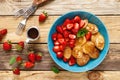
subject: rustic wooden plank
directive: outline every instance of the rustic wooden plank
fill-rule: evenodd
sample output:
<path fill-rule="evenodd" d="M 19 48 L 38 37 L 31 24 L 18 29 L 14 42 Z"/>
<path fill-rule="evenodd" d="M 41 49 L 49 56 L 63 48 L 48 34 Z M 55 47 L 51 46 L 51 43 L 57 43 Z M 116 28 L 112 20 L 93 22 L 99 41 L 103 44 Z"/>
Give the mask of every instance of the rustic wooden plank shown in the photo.
<path fill-rule="evenodd" d="M 110 47 L 109 51 L 106 57 L 102 63 L 97 67 L 93 70 L 120 70 L 120 63 L 119 65 L 120 61 L 120 48 L 119 50 L 120 44 L 111 44 Z M 35 67 L 32 69 L 30 70 L 46 70 L 44 71 L 48 70 L 52 70 L 51 69 L 52 66 L 56 66 L 58 67 L 51 58 L 49 53 L 48 51 L 47 44 L 30 44 L 33 48 L 35 51 L 39 51 L 43 53 L 43 58 L 41 62 L 36 63 Z M 9 61 L 12 56 L 14 56 L 21 55 L 25 62 L 27 60 L 27 56 L 24 52 L 26 51 L 20 52 L 21 53 L 14 51 L 10 51 L 12 52 L 7 53 L 2 50 L 2 45 L 0 45 L 1 46 L 0 49 L 0 64 L 1 62 L 0 67 L 1 65 L 0 70 L 11 70 L 12 68 L 13 67 L 9 65 Z M 62 69 L 59 67 L 60 70 L 64 70 Z"/>
<path fill-rule="evenodd" d="M 56 74 L 51 71 L 21 71 L 21 75 L 19 76 L 20 75 L 16 76 L 18 75 L 12 75 L 14 74 L 10 71 L 0 71 L 0 79 L 3 80 L 31 80 L 29 79 L 34 80 L 39 80 L 37 79 L 42 80 L 89 80 L 88 77 L 89 72 L 79 73 L 75 73 L 64 71 L 62 71 L 58 74 Z M 104 79 L 102 80 L 114 80 L 112 79 L 116 80 L 119 80 L 120 78 L 120 71 L 97 71 L 102 75 L 100 76 Z"/>
<path fill-rule="evenodd" d="M 78 1 L 74 0 L 68 0 L 70 1 L 66 0 L 48 0 L 47 2 L 41 5 L 40 6 L 36 12 L 35 15 L 39 15 L 41 11 L 45 10 L 51 15 L 60 15 L 69 11 L 76 10 L 83 10 L 91 12 L 95 14 L 98 14 L 102 15 L 107 14 L 120 14 L 120 1 L 118 0 L 76 0 Z M 22 8 L 26 8 L 31 5 L 31 4 L 33 0 L 0 0 L 0 15 L 14 15 L 14 12 Z"/>
<path fill-rule="evenodd" d="M 40 33 L 41 37 L 40 38 L 37 42 L 47 43 L 48 31 L 49 33 L 50 28 L 55 20 L 60 16 L 49 16 L 47 20 L 43 23 L 39 23 L 38 20 L 38 16 L 33 16 L 30 18 L 29 19 L 26 25 L 26 27 L 23 33 L 23 35 L 19 36 L 15 34 L 16 29 L 19 23 L 22 19 L 23 18 L 15 19 L 14 16 L 0 16 L 0 29 L 5 28 L 9 29 L 8 30 L 8 33 L 4 40 L 2 41 L 8 40 L 8 39 L 12 41 L 13 42 L 17 42 L 21 40 L 26 40 L 26 33 L 25 33 L 28 27 L 33 26 L 31 25 L 38 26 L 40 29 Z M 120 19 L 120 16 L 98 16 L 105 24 L 108 30 L 110 38 L 110 42 L 113 43 L 120 43 L 120 37 L 119 39 L 120 31 L 120 27 L 119 29 L 120 25 L 120 21 L 119 23 Z"/>

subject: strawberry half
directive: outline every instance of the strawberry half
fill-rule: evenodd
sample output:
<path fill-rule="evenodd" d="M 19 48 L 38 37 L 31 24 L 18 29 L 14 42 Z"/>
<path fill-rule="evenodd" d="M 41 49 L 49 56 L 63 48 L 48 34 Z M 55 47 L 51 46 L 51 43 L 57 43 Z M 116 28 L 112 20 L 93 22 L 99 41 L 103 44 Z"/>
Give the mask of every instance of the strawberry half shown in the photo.
<path fill-rule="evenodd" d="M 63 35 L 65 38 L 69 37 L 70 32 L 66 30 L 63 31 Z"/>
<path fill-rule="evenodd" d="M 23 62 L 23 66 L 28 69 L 33 67 L 34 65 L 34 63 L 28 61 L 24 63 Z"/>
<path fill-rule="evenodd" d="M 69 34 L 69 38 L 71 39 L 75 39 L 76 37 L 76 35 L 74 34 Z"/>
<path fill-rule="evenodd" d="M 35 56 L 35 60 L 37 61 L 41 61 L 42 57 L 42 53 L 37 53 Z"/>
<path fill-rule="evenodd" d="M 84 27 L 83 26 L 85 25 L 85 23 L 82 19 L 79 24 L 80 25 L 80 29 Z"/>
<path fill-rule="evenodd" d="M 57 52 L 56 54 L 59 59 L 63 58 L 63 52 Z"/>
<path fill-rule="evenodd" d="M 53 33 L 55 34 L 52 34 L 52 39 L 53 41 L 57 40 L 57 33 Z"/>
<path fill-rule="evenodd" d="M 17 56 L 16 61 L 18 64 L 22 63 L 22 59 L 21 56 Z"/>
<path fill-rule="evenodd" d="M 70 24 L 67 24 L 66 28 L 69 30 L 71 30 L 73 28 L 73 24 L 72 23 L 68 23 Z"/>
<path fill-rule="evenodd" d="M 60 51 L 60 47 L 58 46 L 54 46 L 53 49 L 54 52 L 59 52 Z"/>
<path fill-rule="evenodd" d="M 57 46 L 61 45 L 60 44 L 57 40 L 55 42 L 54 40 L 54 45 Z"/>
<path fill-rule="evenodd" d="M 12 49 L 11 41 L 7 40 L 9 41 L 3 43 L 3 49 L 6 51 L 8 51 Z"/>
<path fill-rule="evenodd" d="M 18 75 L 20 75 L 20 69 L 19 68 L 15 68 L 14 70 L 13 68 L 13 74 Z"/>
<path fill-rule="evenodd" d="M 86 36 L 85 34 L 86 40 L 90 40 L 92 35 L 92 33 L 91 32 L 87 32 Z"/>
<path fill-rule="evenodd" d="M 76 61 L 74 57 L 72 56 L 71 56 L 68 63 L 71 67 L 72 66 L 77 63 L 76 62 Z"/>
<path fill-rule="evenodd" d="M 39 22 L 44 22 L 48 16 L 47 12 L 43 11 L 39 16 Z"/>
<path fill-rule="evenodd" d="M 81 20 L 82 19 L 78 16 L 75 16 L 73 20 L 75 20 L 73 21 L 79 23 Z"/>
<path fill-rule="evenodd" d="M 63 28 L 61 26 L 57 26 L 56 28 L 57 32 L 61 33 L 62 35 L 63 31 Z"/>
<path fill-rule="evenodd" d="M 30 62 L 35 63 L 35 53 L 31 52 L 28 54 L 28 58 Z"/>
<path fill-rule="evenodd" d="M 63 56 L 63 61 L 66 62 L 70 61 L 64 57 Z"/>

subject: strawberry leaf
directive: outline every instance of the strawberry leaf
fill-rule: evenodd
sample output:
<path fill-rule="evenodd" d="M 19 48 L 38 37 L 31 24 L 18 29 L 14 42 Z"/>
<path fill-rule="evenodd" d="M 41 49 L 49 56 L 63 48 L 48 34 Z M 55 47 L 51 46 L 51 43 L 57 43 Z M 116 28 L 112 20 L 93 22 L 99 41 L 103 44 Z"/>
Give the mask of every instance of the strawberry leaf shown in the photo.
<path fill-rule="evenodd" d="M 51 70 L 56 73 L 59 73 L 59 69 L 55 67 L 52 67 Z"/>
<path fill-rule="evenodd" d="M 16 57 L 11 57 L 10 61 L 9 62 L 10 65 L 14 64 L 16 61 Z"/>

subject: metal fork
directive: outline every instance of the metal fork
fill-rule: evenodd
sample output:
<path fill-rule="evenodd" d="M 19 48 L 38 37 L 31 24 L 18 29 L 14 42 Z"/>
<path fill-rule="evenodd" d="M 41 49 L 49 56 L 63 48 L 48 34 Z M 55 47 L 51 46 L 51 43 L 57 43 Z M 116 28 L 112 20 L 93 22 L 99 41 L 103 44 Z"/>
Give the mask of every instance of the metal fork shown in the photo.
<path fill-rule="evenodd" d="M 25 27 L 27 19 L 28 19 L 30 15 L 34 13 L 37 8 L 38 7 L 33 5 L 27 9 L 23 14 L 24 20 L 21 21 L 18 26 L 16 32 L 16 34 L 21 35 Z"/>

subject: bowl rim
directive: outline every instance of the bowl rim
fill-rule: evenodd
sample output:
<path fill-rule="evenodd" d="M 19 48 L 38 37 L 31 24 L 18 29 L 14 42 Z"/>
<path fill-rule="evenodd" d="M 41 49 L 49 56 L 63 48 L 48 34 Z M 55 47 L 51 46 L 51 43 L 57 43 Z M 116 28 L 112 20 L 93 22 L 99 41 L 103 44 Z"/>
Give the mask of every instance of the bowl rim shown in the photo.
<path fill-rule="evenodd" d="M 92 13 L 86 11 L 80 10 L 72 10 L 74 11 L 70 11 L 65 13 L 59 17 L 55 20 L 50 28 L 50 29 L 48 33 L 48 40 L 47 38 L 48 42 L 47 40 L 48 44 L 48 50 L 50 55 L 55 63 L 60 67 L 65 70 L 72 72 L 83 72 L 91 70 L 95 68 L 99 65 L 101 64 L 101 63 L 105 58 L 108 53 L 110 44 L 110 41 L 108 32 L 107 28 L 100 18 L 99 18 L 95 15 Z M 80 70 L 76 71 L 70 70 L 66 68 L 61 65 L 56 61 L 51 53 L 50 46 L 49 45 L 50 43 L 49 42 L 50 34 L 51 30 L 54 25 L 54 23 L 56 23 L 59 19 L 68 14 L 72 13 L 76 13 L 77 12 L 83 12 L 91 15 L 96 17 L 100 22 L 101 20 L 101 22 L 103 25 L 106 31 L 107 37 L 108 37 L 107 44 L 108 44 L 106 49 L 104 53 L 105 53 L 102 59 L 100 59 L 100 60 L 97 64 L 96 63 L 94 67 L 90 67 L 88 70 L 88 68 L 84 70 Z M 71 65 L 70 67 L 72 67 Z"/>

